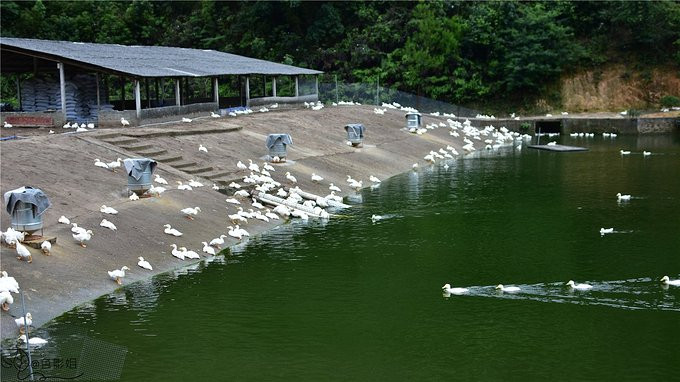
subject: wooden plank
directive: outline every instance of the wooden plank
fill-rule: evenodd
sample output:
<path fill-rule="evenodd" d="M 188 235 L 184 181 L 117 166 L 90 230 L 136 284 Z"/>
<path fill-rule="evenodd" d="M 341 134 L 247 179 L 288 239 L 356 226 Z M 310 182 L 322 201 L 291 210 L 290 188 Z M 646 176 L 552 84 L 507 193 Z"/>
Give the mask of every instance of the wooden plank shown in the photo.
<path fill-rule="evenodd" d="M 588 149 L 584 147 L 571 146 L 561 145 L 528 145 L 528 148 L 558 152 L 568 152 L 583 151 L 587 151 Z"/>

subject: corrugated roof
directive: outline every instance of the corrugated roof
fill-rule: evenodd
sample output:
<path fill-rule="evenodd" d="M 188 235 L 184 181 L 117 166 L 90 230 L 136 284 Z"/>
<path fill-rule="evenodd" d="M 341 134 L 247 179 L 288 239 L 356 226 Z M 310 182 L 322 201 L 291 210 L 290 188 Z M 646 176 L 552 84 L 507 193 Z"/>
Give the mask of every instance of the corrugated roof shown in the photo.
<path fill-rule="evenodd" d="M 206 50 L 156 46 L 130 46 L 114 44 L 103 44 L 1 37 L 0 44 L 3 50 L 13 47 L 25 52 L 52 56 L 56 59 L 61 58 L 118 72 L 141 77 L 204 77 L 208 76 L 258 74 L 271 75 L 292 75 L 319 74 L 323 72 L 211 50 Z"/>

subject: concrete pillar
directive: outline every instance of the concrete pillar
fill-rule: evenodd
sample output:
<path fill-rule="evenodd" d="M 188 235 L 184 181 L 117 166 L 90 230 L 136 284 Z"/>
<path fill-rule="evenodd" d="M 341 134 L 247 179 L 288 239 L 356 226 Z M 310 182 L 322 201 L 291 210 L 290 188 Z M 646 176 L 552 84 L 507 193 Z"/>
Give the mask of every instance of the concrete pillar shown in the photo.
<path fill-rule="evenodd" d="M 97 109 L 98 115 L 101 110 L 100 93 L 100 80 L 99 73 L 95 73 L 96 84 L 97 104 Z"/>
<path fill-rule="evenodd" d="M 245 88 L 246 106 L 250 105 L 249 104 L 250 96 L 250 87 L 249 76 L 246 76 L 245 79 L 246 80 L 245 84 Z"/>
<path fill-rule="evenodd" d="M 319 77 L 318 73 L 315 77 L 315 84 L 317 99 L 319 98 Z"/>
<path fill-rule="evenodd" d="M 181 102 L 180 85 L 180 79 L 176 78 L 175 81 L 175 94 L 176 106 L 181 106 Z"/>
<path fill-rule="evenodd" d="M 146 78 L 144 79 L 145 89 L 145 93 L 147 100 L 147 108 L 150 108 L 151 106 L 151 100 L 150 95 L 148 78 Z"/>
<path fill-rule="evenodd" d="M 295 78 L 295 97 L 299 97 L 299 76 L 296 75 Z"/>
<path fill-rule="evenodd" d="M 277 95 L 277 78 L 275 75 L 273 78 L 272 88 L 273 92 L 273 97 L 276 97 Z"/>
<path fill-rule="evenodd" d="M 64 118 L 66 121 L 66 106 L 65 81 L 64 64 L 61 62 L 59 62 L 58 65 L 60 77 L 60 87 L 61 105 L 62 113 L 64 114 Z"/>
<path fill-rule="evenodd" d="M 135 78 L 134 82 L 135 102 L 137 119 L 139 120 L 141 116 L 141 97 L 140 84 L 140 80 Z"/>
<path fill-rule="evenodd" d="M 215 77 L 213 81 L 214 93 L 214 102 L 218 104 L 218 109 L 219 107 L 219 89 L 218 85 L 219 85 L 218 81 L 218 77 Z"/>
<path fill-rule="evenodd" d="M 19 110 L 22 110 L 22 104 L 21 91 L 20 74 L 17 73 L 16 78 L 16 86 L 17 90 L 16 91 L 17 95 L 17 99 L 19 107 Z"/>

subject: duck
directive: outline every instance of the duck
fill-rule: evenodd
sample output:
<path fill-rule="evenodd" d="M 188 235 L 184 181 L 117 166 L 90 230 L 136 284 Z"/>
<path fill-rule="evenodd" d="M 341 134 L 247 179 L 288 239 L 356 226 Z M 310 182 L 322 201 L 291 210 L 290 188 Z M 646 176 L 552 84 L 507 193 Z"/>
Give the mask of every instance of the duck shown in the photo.
<path fill-rule="evenodd" d="M 171 244 L 171 248 L 172 246 L 173 248 L 171 252 L 172 256 L 173 256 L 179 259 L 183 260 L 185 259 L 184 252 L 178 249 L 176 244 Z"/>
<path fill-rule="evenodd" d="M 165 228 L 164 233 L 178 237 L 183 235 L 183 233 L 173 228 L 172 228 L 170 224 L 165 224 L 164 226 Z"/>
<path fill-rule="evenodd" d="M 384 218 L 383 216 L 374 214 L 371 217 L 371 221 L 374 223 L 380 220 L 383 220 Z"/>
<path fill-rule="evenodd" d="M 58 219 L 58 223 L 65 224 L 71 224 L 69 219 L 63 215 Z"/>
<path fill-rule="evenodd" d="M 287 180 L 288 180 L 292 183 L 297 183 L 297 182 L 296 178 L 292 175 L 291 174 L 290 172 L 286 172 L 285 176 Z"/>
<path fill-rule="evenodd" d="M 184 117 L 180 120 L 184 123 L 191 123 L 192 121 L 192 119 Z"/>
<path fill-rule="evenodd" d="M 107 169 L 109 169 L 109 166 L 105 163 L 103 162 L 99 159 L 95 159 L 94 164 L 95 166 Z"/>
<path fill-rule="evenodd" d="M 179 190 L 183 190 L 190 191 L 194 189 L 189 185 L 188 184 L 186 185 L 181 182 L 182 181 L 177 181 L 178 184 L 177 189 Z"/>
<path fill-rule="evenodd" d="M 168 182 L 163 178 L 160 175 L 156 174 L 155 177 L 154 181 L 157 183 L 165 185 L 168 185 Z"/>
<path fill-rule="evenodd" d="M 680 279 L 672 280 L 667 276 L 663 276 L 660 280 L 662 282 L 666 285 L 679 286 L 680 286 Z"/>
<path fill-rule="evenodd" d="M 507 292 L 512 293 L 521 291 L 520 290 L 520 288 L 515 286 L 512 286 L 506 287 L 502 284 L 499 284 L 494 288 L 503 292 Z"/>
<path fill-rule="evenodd" d="M 9 291 L 0 291 L 0 305 L 3 311 L 9 311 L 9 305 L 14 303 L 13 297 Z"/>
<path fill-rule="evenodd" d="M 130 122 L 124 118 L 122 116 L 120 120 L 122 126 L 127 127 L 125 126 L 130 126 Z"/>
<path fill-rule="evenodd" d="M 218 238 L 215 238 L 210 241 L 209 245 L 214 246 L 218 247 L 216 248 L 221 248 L 221 244 L 222 246 L 224 243 L 224 238 L 228 237 L 222 233 Z"/>
<path fill-rule="evenodd" d="M 94 129 L 95 128 L 95 124 L 93 123 L 89 123 L 85 126 L 90 129 Z"/>
<path fill-rule="evenodd" d="M 48 341 L 44 339 L 37 337 L 32 337 L 28 339 L 28 344 L 31 346 L 39 347 L 44 345 L 48 343 Z M 21 343 L 26 343 L 26 335 L 24 334 L 20 336 L 19 336 L 17 340 Z"/>
<path fill-rule="evenodd" d="M 625 150 L 620 150 L 620 155 L 627 155 L 631 154 L 631 151 Z"/>
<path fill-rule="evenodd" d="M 107 163 L 107 165 L 114 173 L 116 169 L 121 167 L 121 163 L 122 159 L 121 158 L 117 158 L 115 161 Z"/>
<path fill-rule="evenodd" d="M 245 229 L 241 228 L 240 228 L 238 224 L 236 224 L 234 229 L 239 232 L 240 232 L 241 235 L 244 236 L 250 237 L 250 235 Z"/>
<path fill-rule="evenodd" d="M 2 125 L 6 128 L 12 128 L 13 126 L 13 125 L 6 121 L 4 121 L 4 125 Z"/>
<path fill-rule="evenodd" d="M 189 250 L 185 247 L 180 247 L 179 249 L 182 251 L 185 258 L 194 259 L 200 259 L 200 255 L 198 255 L 195 251 L 191 250 Z"/>
<path fill-rule="evenodd" d="M 100 212 L 108 214 L 118 214 L 118 211 L 111 207 L 107 207 L 106 205 L 102 205 L 100 208 Z"/>
<path fill-rule="evenodd" d="M 90 230 L 84 230 L 86 231 L 81 231 L 72 235 L 75 240 L 79 243 L 81 247 L 86 248 L 86 245 L 83 243 L 90 240 L 93 234 L 94 233 Z"/>
<path fill-rule="evenodd" d="M 194 220 L 194 217 L 190 215 L 197 215 L 200 210 L 201 212 L 200 207 L 196 207 L 192 208 L 190 207 L 188 207 L 183 209 L 179 212 L 181 212 L 185 214 L 187 219 Z"/>
<path fill-rule="evenodd" d="M 248 159 L 249 163 L 248 168 L 250 171 L 259 173 L 260 171 L 259 166 L 256 164 L 250 159 Z"/>
<path fill-rule="evenodd" d="M 273 212 L 269 209 L 266 209 L 265 216 L 269 218 L 269 219 L 276 220 L 280 220 L 280 218 L 277 214 Z"/>
<path fill-rule="evenodd" d="M 16 251 L 19 256 L 16 258 L 19 260 L 26 259 L 28 263 L 32 263 L 32 256 L 30 252 L 27 248 L 17 241 L 16 244 Z"/>
<path fill-rule="evenodd" d="M 627 194 L 623 195 L 621 193 L 617 193 L 618 202 L 619 201 L 629 201 L 631 199 L 631 195 Z"/>
<path fill-rule="evenodd" d="M 312 173 L 311 178 L 312 181 L 315 182 L 319 182 L 323 180 L 324 178 L 314 173 Z"/>
<path fill-rule="evenodd" d="M 240 189 L 241 187 L 241 185 L 235 182 L 231 182 L 228 186 L 230 188 Z"/>
<path fill-rule="evenodd" d="M 154 186 L 152 185 L 146 192 L 145 194 L 152 195 L 154 195 L 160 197 L 160 194 L 166 191 L 166 188 L 161 186 Z"/>
<path fill-rule="evenodd" d="M 592 285 L 584 283 L 575 284 L 573 280 L 569 280 L 565 285 L 571 288 L 571 289 L 582 290 L 587 290 L 592 289 Z"/>
<path fill-rule="evenodd" d="M 49 256 L 50 255 L 51 247 L 52 247 L 50 242 L 46 240 L 44 241 L 43 241 L 41 245 L 41 249 L 43 253 L 44 254 Z"/>
<path fill-rule="evenodd" d="M 271 160 L 272 163 L 279 163 L 283 160 L 278 156 L 274 156 Z"/>
<path fill-rule="evenodd" d="M 237 239 L 240 240 L 242 239 L 242 234 L 232 226 L 229 226 L 228 229 L 228 235 Z"/>
<path fill-rule="evenodd" d="M 242 204 L 237 199 L 233 198 L 228 198 L 224 200 L 228 203 L 239 205 Z"/>
<path fill-rule="evenodd" d="M 265 170 L 269 171 L 274 172 L 276 171 L 274 167 L 265 162 L 262 166 L 264 170 Z"/>
<path fill-rule="evenodd" d="M 358 191 L 363 187 L 363 181 L 355 181 L 351 183 L 350 182 L 350 187 L 351 187 Z"/>
<path fill-rule="evenodd" d="M 442 288 L 443 292 L 446 293 L 450 294 L 459 295 L 465 294 L 469 292 L 469 288 L 456 287 L 452 288 L 450 284 L 446 283 Z"/>
<path fill-rule="evenodd" d="M 241 222 L 246 223 L 248 222 L 247 218 L 243 212 L 242 214 L 242 208 L 241 211 L 237 213 L 233 214 L 228 214 L 228 218 L 231 220 L 232 224 L 237 224 L 237 222 Z"/>
<path fill-rule="evenodd" d="M 239 160 L 237 163 L 237 168 L 240 170 L 246 171 L 248 168 L 243 162 Z"/>
<path fill-rule="evenodd" d="M 153 269 L 149 262 L 145 260 L 142 256 L 139 256 L 138 259 L 139 260 L 137 264 L 140 267 L 149 270 L 153 270 Z"/>
<path fill-rule="evenodd" d="M 279 188 L 276 194 L 278 197 L 285 198 L 288 194 L 283 188 Z"/>
<path fill-rule="evenodd" d="M 331 191 L 341 192 L 341 189 L 337 186 L 332 183 L 331 182 L 328 188 Z"/>
<path fill-rule="evenodd" d="M 214 112 L 211 112 L 210 116 L 213 118 L 221 118 L 221 115 L 218 114 Z"/>
<path fill-rule="evenodd" d="M 206 241 L 202 242 L 203 246 L 202 251 L 211 255 L 216 255 L 215 249 L 211 247 Z"/>
<path fill-rule="evenodd" d="M 241 197 L 246 198 L 250 196 L 249 192 L 245 190 L 238 190 L 232 195 L 239 197 Z"/>
<path fill-rule="evenodd" d="M 2 271 L 0 274 L 0 291 L 7 291 L 13 293 L 19 293 L 19 285 L 15 278 L 8 275 L 7 271 Z"/>
<path fill-rule="evenodd" d="M 129 197 L 129 200 L 134 201 L 135 201 L 139 200 L 139 196 L 134 192 L 133 191 Z"/>
<path fill-rule="evenodd" d="M 614 228 L 613 227 L 611 228 L 601 228 L 600 230 L 600 234 L 602 235 L 609 234 L 614 232 Z"/>
<path fill-rule="evenodd" d="M 14 320 L 21 334 L 24 334 L 26 326 L 31 326 L 32 324 L 32 316 L 30 312 L 26 313 L 25 320 L 23 316 Z"/>
<path fill-rule="evenodd" d="M 417 171 L 418 167 L 419 167 L 418 164 L 419 163 L 414 163 L 412 166 L 412 170 L 415 171 Z"/>
<path fill-rule="evenodd" d="M 125 277 L 125 271 L 130 269 L 126 266 L 124 266 L 120 269 L 118 269 L 111 271 L 107 271 L 108 274 L 110 278 L 114 280 L 118 285 L 122 285 L 122 278 Z"/>
<path fill-rule="evenodd" d="M 651 152 L 647 151 L 643 151 L 643 156 L 648 156 L 652 154 Z"/>
<path fill-rule="evenodd" d="M 213 183 L 212 188 L 212 189 L 217 191 L 218 190 L 220 189 L 218 185 L 215 183 Z"/>
<path fill-rule="evenodd" d="M 204 184 L 193 179 L 192 179 L 188 182 L 189 186 L 196 188 L 204 187 Z"/>
<path fill-rule="evenodd" d="M 117 228 L 114 223 L 111 222 L 106 219 L 102 219 L 101 223 L 100 221 L 100 226 L 103 227 L 107 228 L 116 232 Z"/>
<path fill-rule="evenodd" d="M 303 220 L 308 220 L 309 217 L 308 214 L 303 211 L 296 209 L 292 209 L 291 213 L 290 213 L 292 217 L 297 217 Z"/>
<path fill-rule="evenodd" d="M 24 240 L 25 234 L 25 233 L 13 229 L 13 228 L 9 227 L 6 232 L 2 232 L 1 235 L 10 248 L 15 248 L 16 244 Z"/>
<path fill-rule="evenodd" d="M 251 205 L 256 208 L 259 209 L 264 209 L 265 207 L 259 202 L 254 198 L 253 197 Z"/>
<path fill-rule="evenodd" d="M 282 204 L 277 206 L 276 206 L 272 211 L 286 218 L 290 216 L 291 215 L 291 211 L 290 208 Z"/>

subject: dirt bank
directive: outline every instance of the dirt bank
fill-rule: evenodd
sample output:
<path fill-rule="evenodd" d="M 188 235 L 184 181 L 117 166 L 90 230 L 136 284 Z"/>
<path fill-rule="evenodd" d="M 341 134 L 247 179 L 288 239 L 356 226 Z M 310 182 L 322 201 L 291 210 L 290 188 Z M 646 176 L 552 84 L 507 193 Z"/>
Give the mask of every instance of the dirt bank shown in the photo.
<path fill-rule="evenodd" d="M 434 129 L 421 136 L 404 132 L 404 112 L 389 110 L 383 115 L 374 114 L 372 106 L 355 107 L 328 107 L 318 111 L 307 109 L 258 113 L 234 118 L 204 119 L 158 127 L 105 129 L 79 134 L 65 134 L 61 131 L 48 135 L 48 129 L 31 129 L 28 139 L 5 141 L 0 144 L 2 193 L 27 184 L 42 189 L 53 203 L 44 216 L 44 235 L 58 237 L 51 256 L 45 256 L 32 248 L 33 264 L 17 260 L 13 248 L 0 247 L 0 267 L 17 279 L 25 295 L 27 306 L 37 327 L 72 308 L 118 288 L 105 272 L 127 265 L 131 268 L 124 280 L 126 284 L 191 264 L 170 256 L 172 242 L 201 253 L 202 243 L 227 232 L 227 214 L 236 212 L 236 207 L 225 202 L 225 194 L 211 190 L 212 181 L 240 180 L 245 173 L 236 171 L 236 161 L 251 159 L 260 164 L 266 152 L 264 141 L 268 133 L 289 133 L 295 142 L 288 152 L 289 163 L 277 166 L 273 177 L 287 186 L 284 175 L 287 170 L 297 177 L 301 189 L 321 195 L 328 194 L 328 184 L 333 181 L 347 195 L 350 191 L 345 182 L 347 174 L 368 184 L 369 174 L 383 179 L 410 170 L 414 162 L 424 164 L 422 157 L 430 151 L 451 145 L 461 152 L 462 139 L 448 135 L 449 129 Z M 95 158 L 107 161 L 141 155 L 125 148 L 125 139 L 133 139 L 138 149 L 165 151 L 163 158 L 181 155 L 183 161 L 160 163 L 155 171 L 174 186 L 160 197 L 130 201 L 126 195 L 127 175 L 122 171 L 114 172 L 93 166 Z M 367 128 L 364 148 L 355 149 L 345 144 L 346 133 L 342 127 L 347 123 L 363 123 Z M 56 222 L 61 214 L 95 233 L 83 249 L 72 239 L 70 227 Z M 21 306 L 16 299 L 9 312 L 2 312 L 2 338 L 19 336 L 13 320 L 20 314 Z M 175 189 L 176 181 L 185 182 L 194 177 L 207 186 L 186 192 Z M 245 228 L 253 235 L 270 229 L 274 224 L 251 219 Z M 186 219 L 178 210 L 199 205 L 202 212 L 192 221 Z M 210 180 L 191 175 L 183 170 L 210 166 Z M 163 233 L 163 224 L 170 224 L 185 234 L 177 238 Z M 153 273 L 136 266 L 138 256 L 142 256 L 154 266 Z M 111 221 L 119 228 L 115 232 L 98 226 L 103 217 Z M 106 215 L 98 211 L 102 203 L 119 211 L 118 215 Z M 4 230 L 9 224 L 9 215 L 2 212 L 0 222 Z M 310 180 L 313 171 L 326 179 L 318 184 Z M 440 122 L 446 119 L 424 116 L 424 123 Z M 199 143 L 207 146 L 208 153 L 198 152 Z M 174 167 L 188 161 L 196 163 L 190 167 Z M 192 135 L 170 135 L 189 131 L 197 133 Z M 247 201 L 241 201 L 246 210 L 251 207 Z M 237 242 L 228 237 L 226 246 Z"/>

